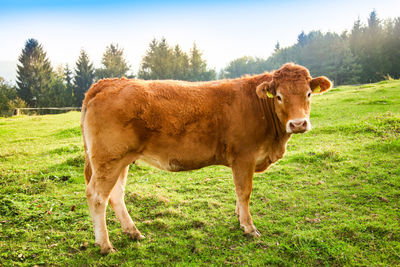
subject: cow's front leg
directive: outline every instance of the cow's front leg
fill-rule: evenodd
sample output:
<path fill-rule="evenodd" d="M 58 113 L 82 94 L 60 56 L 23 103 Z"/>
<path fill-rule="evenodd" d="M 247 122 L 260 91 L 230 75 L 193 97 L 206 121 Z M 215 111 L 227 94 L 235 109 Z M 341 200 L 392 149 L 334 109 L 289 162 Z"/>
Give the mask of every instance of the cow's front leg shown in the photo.
<path fill-rule="evenodd" d="M 244 230 L 245 234 L 248 234 L 257 237 L 261 235 L 254 225 L 251 216 L 249 206 L 250 197 L 252 190 L 252 183 L 254 171 L 254 167 L 255 163 L 253 161 L 245 160 L 241 160 L 237 159 L 232 167 L 233 172 L 233 176 L 237 198 L 236 207 L 236 213 L 239 219 L 240 225 Z"/>

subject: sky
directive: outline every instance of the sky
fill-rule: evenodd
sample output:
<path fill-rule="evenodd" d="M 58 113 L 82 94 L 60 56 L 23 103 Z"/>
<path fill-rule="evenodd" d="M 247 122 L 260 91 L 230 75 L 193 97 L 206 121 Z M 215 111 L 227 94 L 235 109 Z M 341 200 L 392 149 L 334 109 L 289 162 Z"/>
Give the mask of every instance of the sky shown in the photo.
<path fill-rule="evenodd" d="M 298 34 L 315 30 L 340 32 L 350 30 L 355 20 L 359 18 L 365 23 L 370 12 L 376 9 L 379 19 L 400 17 L 400 0 L 341 0 L 335 1 L 315 0 L 219 1 L 204 0 L 200 1 L 167 0 L 163 1 L 153 0 L 143 1 L 109 0 L 0 0 L 0 75 L 10 81 L 15 79 L 15 66 L 27 39 L 34 38 L 41 43 L 54 67 L 64 63 L 73 68 L 81 49 L 85 49 L 96 67 L 100 67 L 102 54 L 110 43 L 117 44 L 124 49 L 124 53 L 133 73 L 137 73 L 142 58 L 145 54 L 151 40 L 165 38 L 170 45 L 179 44 L 187 53 L 195 42 L 210 67 L 218 71 L 234 59 L 243 56 L 250 56 L 266 58 L 271 55 L 277 40 L 283 48 L 292 45 L 296 42 Z"/>

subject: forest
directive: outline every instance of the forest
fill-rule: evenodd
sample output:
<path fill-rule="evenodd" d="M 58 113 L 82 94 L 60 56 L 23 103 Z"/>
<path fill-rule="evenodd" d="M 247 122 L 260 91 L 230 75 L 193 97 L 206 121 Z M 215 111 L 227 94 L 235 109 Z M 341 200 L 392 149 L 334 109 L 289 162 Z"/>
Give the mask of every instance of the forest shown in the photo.
<path fill-rule="evenodd" d="M 286 62 L 294 62 L 307 67 L 313 76 L 325 75 L 334 81 L 335 85 L 370 83 L 392 78 L 396 79 L 400 78 L 400 18 L 382 20 L 378 18 L 376 12 L 372 11 L 368 17 L 367 24 L 363 24 L 360 19 L 355 21 L 351 30 L 342 32 L 341 34 L 330 32 L 324 33 L 320 31 L 312 31 L 308 33 L 301 32 L 298 36 L 297 43 L 289 47 L 281 48 L 279 42 L 276 43 L 274 53 L 267 59 L 248 57 L 243 57 L 232 61 L 228 65 L 220 74 L 221 77 L 232 78 L 247 74 L 259 73 L 268 70 L 276 69 Z"/>
<path fill-rule="evenodd" d="M 67 65 L 63 65 L 53 68 L 42 44 L 37 40 L 32 38 L 27 40 L 24 48 L 21 52 L 17 69 L 17 77 L 15 85 L 7 83 L 0 76 L 0 115 L 10 114 L 15 108 L 34 107 L 80 107 L 85 93 L 93 82 L 103 78 L 116 77 L 123 77 L 145 79 L 173 79 L 193 81 L 203 81 L 227 78 L 234 78 L 249 74 L 261 73 L 279 68 L 283 64 L 287 62 L 293 62 L 307 67 L 313 76 L 325 75 L 331 79 L 336 85 L 370 83 L 383 80 L 400 78 L 400 17 L 382 20 L 378 17 L 376 12 L 372 10 L 365 24 L 358 18 L 354 23 L 351 30 L 340 33 L 330 32 L 312 31 L 307 33 L 302 32 L 298 35 L 296 43 L 288 47 L 281 47 L 279 41 L 276 43 L 274 52 L 267 59 L 245 56 L 233 60 L 224 68 L 218 72 L 208 66 L 195 42 L 188 53 L 182 50 L 178 44 L 171 46 L 165 38 L 152 40 L 141 62 L 140 67 L 134 75 L 121 47 L 117 44 L 111 44 L 105 48 L 100 68 L 95 68 L 86 51 L 82 49 L 73 69 Z"/>

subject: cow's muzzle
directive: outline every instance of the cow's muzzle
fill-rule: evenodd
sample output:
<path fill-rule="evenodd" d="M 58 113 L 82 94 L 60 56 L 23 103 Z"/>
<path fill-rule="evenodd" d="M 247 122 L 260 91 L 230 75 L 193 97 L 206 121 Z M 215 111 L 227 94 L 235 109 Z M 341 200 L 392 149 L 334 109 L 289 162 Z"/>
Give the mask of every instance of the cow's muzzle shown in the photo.
<path fill-rule="evenodd" d="M 287 134 L 288 133 L 303 133 L 307 131 L 311 130 L 311 124 L 308 118 L 302 118 L 300 119 L 293 119 L 288 121 L 286 127 Z"/>

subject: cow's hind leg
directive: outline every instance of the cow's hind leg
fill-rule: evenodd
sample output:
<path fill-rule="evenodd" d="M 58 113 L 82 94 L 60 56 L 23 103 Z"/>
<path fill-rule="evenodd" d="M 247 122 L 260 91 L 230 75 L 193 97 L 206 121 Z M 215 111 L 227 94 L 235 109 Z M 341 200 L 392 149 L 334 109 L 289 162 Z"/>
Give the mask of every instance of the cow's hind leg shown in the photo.
<path fill-rule="evenodd" d="M 118 180 L 115 185 L 111 193 L 110 198 L 110 203 L 113 209 L 121 224 L 124 233 L 125 233 L 131 238 L 135 240 L 139 240 L 145 238 L 136 227 L 133 222 L 129 214 L 125 205 L 124 198 L 125 187 L 129 168 L 128 164 L 122 171 L 119 176 Z"/>
<path fill-rule="evenodd" d="M 120 163 L 113 161 L 110 162 L 99 164 L 92 164 L 92 168 L 93 174 L 86 188 L 86 193 L 90 212 L 92 217 L 95 235 L 95 243 L 101 247 L 101 253 L 106 254 L 115 250 L 110 242 L 106 225 L 106 208 L 109 200 L 110 194 L 117 181 L 122 169 Z"/>
<path fill-rule="evenodd" d="M 243 160 L 236 160 L 232 167 L 236 193 L 237 196 L 236 209 L 235 211 L 239 219 L 240 225 L 244 230 L 245 234 L 248 234 L 257 237 L 261 235 L 254 225 L 252 219 L 250 212 L 249 205 L 250 197 L 252 190 L 252 182 L 254 170 L 254 163 Z"/>

